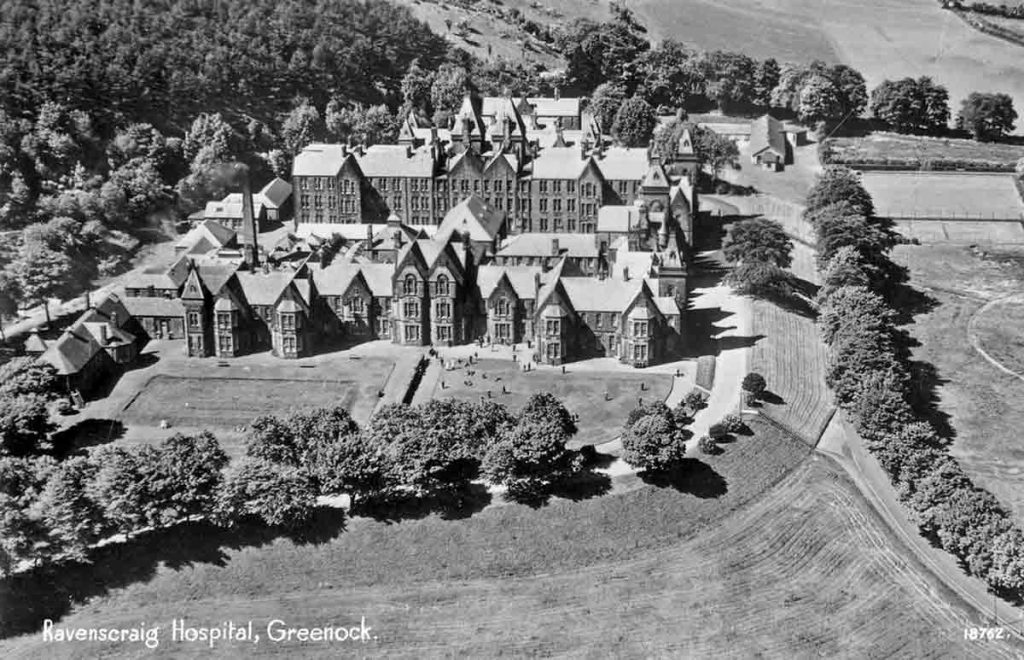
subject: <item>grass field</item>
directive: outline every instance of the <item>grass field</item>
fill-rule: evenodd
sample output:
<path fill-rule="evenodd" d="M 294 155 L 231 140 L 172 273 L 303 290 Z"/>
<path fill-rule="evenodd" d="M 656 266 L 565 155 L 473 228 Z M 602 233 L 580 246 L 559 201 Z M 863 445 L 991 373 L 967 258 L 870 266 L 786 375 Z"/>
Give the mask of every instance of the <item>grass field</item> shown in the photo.
<path fill-rule="evenodd" d="M 778 422 L 812 445 L 816 444 L 834 411 L 829 391 L 823 377 L 826 355 L 814 320 L 765 301 L 754 301 L 754 323 L 755 333 L 766 337 L 753 346 L 751 357 L 751 370 L 764 374 L 771 396 L 762 405 L 763 414 Z"/>
<path fill-rule="evenodd" d="M 467 657 L 572 655 L 582 657 L 1006 657 L 1012 649 L 1003 643 L 967 643 L 961 634 L 968 615 L 904 553 L 840 471 L 819 456 L 805 461 L 759 498 L 749 498 L 807 455 L 807 446 L 778 437 L 755 421 L 759 436 L 728 445 L 724 454 L 706 460 L 728 482 L 728 492 L 717 498 L 700 498 L 671 489 L 648 487 L 622 495 L 574 503 L 561 501 L 539 511 L 514 505 L 494 507 L 465 520 L 441 521 L 433 517 L 390 525 L 357 518 L 336 539 L 301 546 L 282 538 L 255 546 L 220 549 L 213 560 L 157 565 L 149 575 L 78 605 L 59 624 L 73 626 L 128 626 L 143 621 L 169 626 L 172 618 L 184 616 L 194 625 L 253 620 L 258 630 L 273 617 L 306 626 L 351 622 L 365 616 L 378 640 L 358 647 L 262 643 L 219 647 L 222 656 L 356 654 L 365 657 Z M 0 642 L 0 654 L 12 657 L 130 656 L 140 651 L 128 645 L 56 645 L 43 643 L 37 633 Z M 210 652 L 202 645 L 164 643 L 155 652 L 160 657 L 201 657 Z M 94 583 L 110 577 L 97 566 Z M 169 538 L 170 551 L 188 539 Z"/>
<path fill-rule="evenodd" d="M 948 221 L 934 220 L 900 220 L 895 222 L 895 229 L 905 237 L 916 240 L 924 244 L 944 243 L 959 244 L 980 244 L 993 245 L 1024 244 L 1024 226 L 1021 222 L 953 220 Z"/>
<path fill-rule="evenodd" d="M 286 414 L 300 407 L 343 406 L 358 420 L 366 421 L 376 404 L 379 384 L 370 379 L 326 380 L 301 380 L 266 378 L 229 378 L 156 375 L 149 381 L 123 412 L 122 421 L 127 424 L 154 425 L 165 419 L 173 426 L 185 425 L 218 428 L 246 425 L 261 414 Z"/>
<path fill-rule="evenodd" d="M 900 246 L 896 253 L 897 260 L 910 268 L 912 284 L 926 289 L 938 304 L 933 309 L 917 316 L 907 331 L 922 344 L 913 350 L 914 358 L 933 364 L 938 372 L 937 404 L 955 433 L 951 451 L 977 483 L 993 492 L 1013 513 L 1018 521 L 1024 523 L 1024 436 L 1019 432 L 1024 424 L 1024 382 L 1003 373 L 983 359 L 968 342 L 968 323 L 985 303 L 1019 291 L 1024 280 L 1024 268 L 1009 255 L 991 254 L 984 258 L 964 247 L 940 246 Z M 982 317 L 982 328 L 995 324 L 1020 341 L 1021 325 L 1011 326 L 1017 316 Z M 999 352 L 1000 359 L 1022 361 L 1008 345 Z M 1024 253 L 1017 251 L 1018 260 Z"/>
<path fill-rule="evenodd" d="M 995 301 L 984 309 L 979 311 L 975 317 L 973 329 L 983 350 L 1005 367 L 1019 374 L 1024 374 L 1024 298 L 1015 295 L 1008 298 Z"/>
<path fill-rule="evenodd" d="M 874 199 L 876 211 L 880 216 L 901 218 L 1023 219 L 1024 205 L 1015 187 L 1011 174 L 954 174 L 895 172 L 863 172 L 861 176 L 862 183 Z"/>
<path fill-rule="evenodd" d="M 638 396 L 650 400 L 664 400 L 672 387 L 672 375 L 647 373 L 643 374 L 576 370 L 569 364 L 565 376 L 558 369 L 540 369 L 523 373 L 516 363 L 503 360 L 482 359 L 470 369 L 476 373 L 468 377 L 466 368 L 441 373 L 445 385 L 444 389 L 437 383 L 433 391 L 433 398 L 453 398 L 476 401 L 491 392 L 494 399 L 514 410 L 520 409 L 534 392 L 548 392 L 561 399 L 569 411 L 579 415 L 578 432 L 575 440 L 581 444 L 600 444 L 615 439 L 619 434 L 627 415 L 637 404 Z M 502 393 L 503 386 L 508 390 L 507 394 Z M 605 391 L 610 397 L 605 401 Z M 641 391 L 641 383 L 647 388 Z"/>
<path fill-rule="evenodd" d="M 847 137 L 833 138 L 831 145 L 837 156 L 843 160 L 901 158 L 917 158 L 923 160 L 949 159 L 961 161 L 972 160 L 1004 163 L 1013 166 L 1020 158 L 1024 157 L 1024 145 L 975 141 L 966 139 L 945 139 L 897 134 L 884 132 L 871 134 L 865 137 Z"/>

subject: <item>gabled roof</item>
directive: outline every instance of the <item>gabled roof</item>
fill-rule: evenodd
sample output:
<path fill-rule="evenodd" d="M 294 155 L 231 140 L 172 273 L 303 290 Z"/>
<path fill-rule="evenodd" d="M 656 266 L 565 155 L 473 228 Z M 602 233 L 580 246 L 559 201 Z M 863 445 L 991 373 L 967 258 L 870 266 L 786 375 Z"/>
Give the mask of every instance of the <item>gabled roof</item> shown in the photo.
<path fill-rule="evenodd" d="M 770 150 L 780 157 L 785 157 L 786 151 L 786 138 L 782 123 L 771 115 L 767 114 L 751 122 L 750 152 L 752 156 Z"/>
<path fill-rule="evenodd" d="M 115 294 L 108 294 L 99 301 L 95 307 L 85 311 L 39 358 L 55 367 L 59 374 L 68 375 L 77 373 L 105 348 L 101 341 L 103 331 L 107 337 L 107 344 L 125 344 L 135 342 L 135 336 L 124 330 L 124 326 L 131 320 L 131 316 L 121 300 Z"/>
<path fill-rule="evenodd" d="M 603 280 L 598 280 L 588 277 L 562 277 L 561 282 L 563 287 L 570 299 L 574 308 L 579 311 L 623 312 L 636 297 L 644 284 L 642 277 L 637 277 L 626 281 L 610 278 Z"/>
<path fill-rule="evenodd" d="M 361 265 L 352 263 L 333 263 L 326 267 L 311 266 L 311 271 L 314 283 L 321 296 L 342 296 L 347 292 L 353 281 L 359 276 Z"/>
<path fill-rule="evenodd" d="M 661 164 L 657 163 L 651 163 L 641 182 L 641 186 L 645 188 L 670 188 L 670 183 L 667 175 Z"/>
<path fill-rule="evenodd" d="M 29 353 L 44 353 L 48 346 L 47 341 L 40 336 L 37 329 L 33 329 L 25 342 L 24 347 L 25 351 Z"/>
<path fill-rule="evenodd" d="M 546 116 L 555 117 L 578 117 L 580 114 L 580 98 L 576 97 L 562 97 L 558 98 L 550 97 L 529 97 L 528 101 L 531 105 L 533 109 L 533 114 L 542 117 Z"/>
<path fill-rule="evenodd" d="M 292 169 L 293 176 L 326 176 L 335 177 L 340 173 L 346 160 L 352 156 L 345 145 L 335 144 L 311 144 L 303 149 L 295 158 Z"/>
<path fill-rule="evenodd" d="M 462 135 L 464 132 L 464 126 L 467 121 L 470 129 L 470 135 L 473 137 L 486 137 L 486 131 L 481 114 L 482 104 L 480 98 L 469 94 L 466 94 L 461 105 L 455 116 L 452 131 L 453 135 Z"/>
<path fill-rule="evenodd" d="M 595 234 L 557 233 L 523 233 L 513 237 L 497 252 L 497 256 L 506 257 L 543 257 L 552 256 L 553 241 L 557 240 L 559 253 L 566 256 L 577 258 L 597 257 L 599 253 Z"/>
<path fill-rule="evenodd" d="M 458 167 L 470 167 L 477 172 L 483 172 L 484 168 L 484 164 L 480 157 L 473 150 L 465 150 L 449 160 L 447 170 L 449 174 L 456 172 Z"/>
<path fill-rule="evenodd" d="M 505 221 L 505 214 L 489 205 L 476 195 L 472 194 L 448 211 L 438 229 L 437 236 L 453 233 L 460 234 L 468 231 L 471 241 L 484 242 L 491 241 L 498 236 Z"/>
<path fill-rule="evenodd" d="M 208 291 L 213 295 L 219 294 L 221 290 L 238 270 L 241 263 L 240 261 L 230 261 L 218 258 L 198 258 L 193 261 L 198 271 L 199 276 Z"/>
<path fill-rule="evenodd" d="M 562 277 L 566 264 L 566 258 L 562 257 L 547 274 L 547 278 L 537 295 L 537 310 L 543 309 L 553 295 L 559 291 L 565 294 L 565 290 L 561 283 Z M 562 296 L 571 305 L 567 294 Z"/>
<path fill-rule="evenodd" d="M 648 153 L 646 148 L 613 147 L 605 148 L 603 156 L 596 158 L 595 163 L 606 180 L 642 180 L 649 168 Z"/>
<path fill-rule="evenodd" d="M 526 137 L 526 127 L 521 115 L 517 102 L 512 97 L 489 97 L 482 100 L 486 109 L 482 111 L 480 115 L 491 117 L 491 123 L 490 132 L 493 137 L 501 136 L 505 130 L 508 137 Z"/>
<path fill-rule="evenodd" d="M 411 149 L 405 145 L 375 145 L 366 149 L 361 156 L 357 156 L 357 161 L 365 177 L 393 177 L 430 178 L 434 177 L 435 165 L 432 150 L 428 147 L 422 147 L 418 149 Z"/>
<path fill-rule="evenodd" d="M 394 264 L 362 264 L 360 267 L 360 272 L 364 278 L 373 296 L 378 297 L 391 297 L 393 294 L 393 286 Z"/>
<path fill-rule="evenodd" d="M 675 298 L 671 296 L 665 297 L 655 297 L 654 299 L 658 309 L 664 315 L 680 315 L 681 312 Z"/>
<path fill-rule="evenodd" d="M 489 298 L 497 287 L 499 283 L 503 279 L 507 280 L 519 299 L 530 300 L 535 298 L 538 292 L 535 285 L 537 275 L 543 276 L 542 268 L 526 266 L 500 266 L 489 265 L 479 267 L 477 273 L 477 285 L 483 299 Z"/>
<path fill-rule="evenodd" d="M 591 162 L 591 158 L 581 156 L 581 150 L 575 147 L 550 147 L 542 150 L 534 159 L 532 174 L 534 179 L 579 179 L 587 165 Z"/>
<path fill-rule="evenodd" d="M 275 271 L 265 272 L 259 271 L 253 272 L 241 271 L 236 274 L 239 284 L 246 299 L 249 304 L 263 306 L 276 304 L 284 291 L 290 284 L 295 274 L 293 272 Z"/>
<path fill-rule="evenodd" d="M 125 297 L 123 302 L 129 313 L 135 317 L 182 317 L 185 311 L 182 302 L 178 299 L 159 297 Z"/>
<path fill-rule="evenodd" d="M 175 249 L 190 251 L 198 244 L 204 241 L 209 245 L 210 249 L 219 248 L 229 245 L 236 237 L 236 232 L 209 218 L 215 217 L 207 214 L 207 218 L 186 233 L 175 245 Z M 232 217 L 241 217 L 241 209 L 239 200 L 238 215 Z M 217 204 L 221 202 L 209 202 L 208 206 Z"/>
<path fill-rule="evenodd" d="M 270 208 L 280 208 L 290 197 L 292 193 L 292 188 L 291 184 L 278 177 L 274 177 L 259 193 L 263 198 L 264 205 Z"/>

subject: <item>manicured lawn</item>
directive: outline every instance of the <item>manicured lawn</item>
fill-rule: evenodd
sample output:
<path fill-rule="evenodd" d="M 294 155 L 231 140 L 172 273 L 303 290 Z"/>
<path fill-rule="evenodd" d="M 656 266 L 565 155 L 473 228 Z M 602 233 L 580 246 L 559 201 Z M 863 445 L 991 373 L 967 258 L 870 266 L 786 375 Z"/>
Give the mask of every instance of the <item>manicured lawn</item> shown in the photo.
<path fill-rule="evenodd" d="M 907 217 L 979 219 L 1022 219 L 1024 207 L 1010 174 L 951 174 L 896 172 L 864 172 L 861 176 L 862 183 L 872 196 L 878 216 L 903 218 Z"/>
<path fill-rule="evenodd" d="M 940 422 L 948 425 L 954 434 L 951 451 L 974 481 L 989 490 L 1024 524 L 1024 438 L 1020 431 L 1024 423 L 1024 382 L 1005 374 L 986 361 L 973 349 L 968 340 L 968 326 L 973 316 L 989 301 L 1020 291 L 1024 278 L 1020 260 L 1023 252 L 991 254 L 983 258 L 964 247 L 932 246 L 901 246 L 896 253 L 898 262 L 909 266 L 912 283 L 927 290 L 936 303 L 932 309 L 918 315 L 907 329 L 921 345 L 912 349 L 914 358 L 934 365 L 936 372 L 936 401 Z M 1020 351 L 1022 327 L 1019 323 L 1019 306 L 999 307 L 978 319 L 979 335 L 985 348 L 997 351 L 998 359 L 1012 367 L 1024 363 Z"/>
<path fill-rule="evenodd" d="M 365 657 L 469 657 L 563 655 L 598 657 L 848 656 L 913 657 L 949 654 L 960 657 L 1005 654 L 1009 647 L 986 643 L 966 646 L 961 631 L 966 617 L 904 553 L 843 475 L 822 458 L 806 459 L 808 448 L 755 421 L 756 436 L 727 445 L 724 455 L 706 458 L 705 476 L 712 470 L 725 482 L 725 492 L 715 497 L 656 487 L 579 502 L 560 501 L 536 510 L 515 505 L 493 507 L 464 520 L 425 519 L 389 524 L 356 518 L 332 538 L 306 544 L 255 536 L 233 547 L 207 534 L 199 544 L 192 535 L 170 535 L 159 550 L 124 552 L 121 567 L 100 563 L 88 571 L 91 599 L 60 619 L 60 626 L 162 625 L 165 640 L 172 618 L 185 617 L 196 626 L 253 620 L 258 632 L 275 617 L 300 626 L 347 624 L 364 616 L 378 639 L 366 645 L 224 644 L 217 651 L 232 657 L 278 654 L 355 654 Z M 0 643 L 0 654 L 19 657 L 126 656 L 142 652 L 130 644 L 60 646 L 46 643 L 34 632 Z M 206 646 L 163 642 L 155 654 L 164 657 L 198 657 L 210 654 Z M 32 607 L 66 597 L 58 586 L 39 599 L 18 600 Z"/>
<path fill-rule="evenodd" d="M 814 320 L 765 301 L 754 301 L 754 333 L 765 337 L 753 345 L 751 357 L 751 369 L 765 376 L 770 394 L 761 405 L 762 412 L 798 435 L 813 446 L 818 440 L 834 411 L 830 393 L 824 380 L 826 353 Z"/>
<path fill-rule="evenodd" d="M 522 372 L 517 363 L 503 360 L 482 359 L 475 365 L 441 373 L 444 388 L 437 382 L 433 392 L 433 398 L 453 398 L 476 401 L 490 393 L 493 398 L 514 410 L 521 408 L 532 394 L 547 392 L 559 398 L 569 411 L 579 416 L 576 441 L 582 444 L 600 444 L 612 440 L 618 436 L 627 415 L 637 404 L 640 397 L 649 400 L 664 400 L 672 388 L 672 377 L 666 374 L 592 371 L 579 369 L 567 364 L 567 373 L 563 375 L 559 369 L 540 368 L 530 372 Z M 472 377 L 467 374 L 469 370 L 476 372 Z M 647 389 L 641 391 L 641 383 Z M 508 393 L 501 392 L 504 386 Z"/>
<path fill-rule="evenodd" d="M 285 414 L 299 408 L 340 405 L 348 409 L 359 423 L 367 421 L 378 401 L 378 390 L 385 386 L 394 367 L 394 361 L 366 358 L 352 362 L 314 366 L 290 364 L 282 361 L 247 366 L 243 358 L 218 370 L 216 361 L 156 364 L 153 375 L 140 382 L 137 391 L 129 393 L 118 418 L 128 425 L 155 426 L 165 419 L 173 426 L 208 427 L 214 431 L 247 424 L 260 414 Z"/>

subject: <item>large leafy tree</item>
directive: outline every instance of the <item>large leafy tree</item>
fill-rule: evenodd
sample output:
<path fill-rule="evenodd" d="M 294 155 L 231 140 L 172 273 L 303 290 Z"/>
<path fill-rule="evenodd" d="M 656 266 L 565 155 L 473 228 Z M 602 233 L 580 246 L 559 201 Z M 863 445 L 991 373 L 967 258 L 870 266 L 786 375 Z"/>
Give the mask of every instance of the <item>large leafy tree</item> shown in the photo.
<path fill-rule="evenodd" d="M 970 132 L 975 139 L 983 141 L 997 140 L 1012 132 L 1018 115 L 1013 105 L 1013 99 L 1005 93 L 988 93 L 972 92 L 963 102 L 957 118 L 958 126 Z"/>
<path fill-rule="evenodd" d="M 280 134 L 284 149 L 293 155 L 297 154 L 309 144 L 322 139 L 325 133 L 324 123 L 320 113 L 308 98 L 302 98 L 297 100 L 295 107 L 285 115 L 281 123 Z"/>
<path fill-rule="evenodd" d="M 709 168 L 716 180 L 723 168 L 727 166 L 734 166 L 738 163 L 739 155 L 738 147 L 735 141 L 725 136 L 703 127 L 698 127 L 692 132 L 694 150 L 698 163 Z"/>
<path fill-rule="evenodd" d="M 103 513 L 103 506 L 91 496 L 89 486 L 97 474 L 98 466 L 84 457 L 71 457 L 57 464 L 30 510 L 30 515 L 41 520 L 49 532 L 46 542 L 37 546 L 38 558 L 57 563 L 70 560 L 82 561 L 86 559 L 91 546 L 112 530 Z"/>
<path fill-rule="evenodd" d="M 64 390 L 62 382 L 54 367 L 33 357 L 16 357 L 0 367 L 0 397 L 9 398 L 15 398 L 30 395 L 39 395 L 46 399 L 51 400 L 62 398 L 64 394 Z"/>
<path fill-rule="evenodd" d="M 612 5 L 613 20 L 601 24 L 587 19 L 577 19 L 561 31 L 556 39 L 556 45 L 567 61 L 567 83 L 587 94 L 603 82 L 619 82 L 631 86 L 640 74 L 634 67 L 638 57 L 651 46 L 643 34 L 643 28 L 635 21 L 630 10 Z"/>
<path fill-rule="evenodd" d="M 810 213 L 830 204 L 847 203 L 857 212 L 866 216 L 872 216 L 874 212 L 873 202 L 870 195 L 863 186 L 857 173 L 849 168 L 838 166 L 826 166 L 807 195 L 806 206 Z"/>
<path fill-rule="evenodd" d="M 610 131 L 620 108 L 626 99 L 626 88 L 620 84 L 609 82 L 605 82 L 596 88 L 590 98 L 589 111 L 596 119 L 602 131 Z"/>
<path fill-rule="evenodd" d="M 128 536 L 145 527 L 158 527 L 166 523 L 168 502 L 160 486 L 160 451 L 149 445 L 127 447 L 113 446 L 103 447 L 92 456 L 92 462 L 97 466 L 95 474 L 87 486 L 87 496 L 101 508 L 106 522 L 115 530 Z"/>
<path fill-rule="evenodd" d="M 686 432 L 679 424 L 677 418 L 667 407 L 663 406 L 659 409 L 646 410 L 628 425 L 622 436 L 623 458 L 629 464 L 648 472 L 663 472 L 678 466 L 685 457 L 686 449 Z"/>
<path fill-rule="evenodd" d="M 612 125 L 612 134 L 616 141 L 625 147 L 645 147 L 650 143 L 657 123 L 657 116 L 649 103 L 638 95 L 624 101 L 617 112 Z"/>
<path fill-rule="evenodd" d="M 316 505 L 317 489 L 311 478 L 301 469 L 247 456 L 228 470 L 223 487 L 219 491 L 217 518 L 225 524 L 232 524 L 245 519 L 258 519 L 268 526 L 298 529 L 311 519 Z"/>
<path fill-rule="evenodd" d="M 514 426 L 508 428 L 501 438 L 489 448 L 480 469 L 491 482 L 507 486 L 512 497 L 535 497 L 543 493 L 554 484 L 580 471 L 584 467 L 579 453 L 565 447 L 578 429 L 571 415 L 560 401 L 551 394 L 533 394 L 520 412 Z"/>
<path fill-rule="evenodd" d="M 228 463 L 228 458 L 215 437 L 208 430 L 195 435 L 175 434 L 160 444 L 158 454 L 159 499 L 165 502 L 175 520 L 187 519 L 197 516 L 208 515 L 213 511 L 223 479 L 222 472 Z"/>
<path fill-rule="evenodd" d="M 707 81 L 698 61 L 698 52 L 690 47 L 671 39 L 666 39 L 640 56 L 638 63 L 640 78 L 647 100 L 655 107 L 667 106 L 673 108 L 683 108 L 688 101 L 704 93 Z"/>
<path fill-rule="evenodd" d="M 946 130 L 950 116 L 948 101 L 948 92 L 945 87 L 936 84 L 928 77 L 922 77 L 918 79 L 905 78 L 894 81 L 885 80 L 871 92 L 871 113 L 877 118 L 885 122 L 894 130 L 901 133 L 937 134 Z"/>
<path fill-rule="evenodd" d="M 793 245 L 781 224 L 776 221 L 765 218 L 755 218 L 734 223 L 729 233 L 723 242 L 723 254 L 728 261 L 735 263 L 762 262 L 785 268 L 791 264 Z"/>
<path fill-rule="evenodd" d="M 48 447 L 49 434 L 56 428 L 51 422 L 46 396 L 38 394 L 24 394 L 17 397 L 7 396 L 0 397 L 0 455 L 23 456 L 43 453 Z"/>

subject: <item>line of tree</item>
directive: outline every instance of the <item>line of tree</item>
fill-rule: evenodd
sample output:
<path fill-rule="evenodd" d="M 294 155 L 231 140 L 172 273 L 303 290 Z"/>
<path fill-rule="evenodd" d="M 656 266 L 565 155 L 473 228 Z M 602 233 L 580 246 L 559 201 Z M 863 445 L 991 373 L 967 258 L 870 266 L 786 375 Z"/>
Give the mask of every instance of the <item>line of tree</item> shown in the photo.
<path fill-rule="evenodd" d="M 1001 4 L 997 5 L 992 3 L 984 2 L 965 2 L 962 0 L 939 0 L 944 8 L 960 10 L 966 10 L 986 15 L 991 15 L 1014 19 L 1024 19 L 1024 3 L 1020 3 L 1013 5 Z"/>
<path fill-rule="evenodd" d="M 948 90 L 927 76 L 914 79 L 909 77 L 896 80 L 885 80 L 871 92 L 870 110 L 873 117 L 883 122 L 892 130 L 900 133 L 930 135 L 941 135 L 949 132 L 949 120 L 951 115 Z M 964 99 L 956 117 L 956 127 L 971 134 L 974 139 L 981 141 L 999 140 L 1013 132 L 1018 115 L 1014 108 L 1012 99 L 1008 94 L 973 92 Z"/>
<path fill-rule="evenodd" d="M 830 65 L 819 61 L 808 64 L 780 64 L 774 59 L 756 60 L 744 54 L 725 51 L 702 51 L 670 39 L 652 45 L 630 10 L 613 2 L 611 19 L 605 22 L 577 19 L 559 30 L 554 44 L 567 61 L 565 83 L 576 92 L 593 96 L 593 107 L 605 131 L 611 129 L 619 107 L 628 99 L 640 97 L 659 114 L 674 113 L 679 107 L 691 112 L 716 108 L 729 113 L 756 113 L 771 110 L 790 114 L 809 124 L 833 125 L 864 111 L 868 100 L 864 78 L 859 72 L 845 65 Z"/>
<path fill-rule="evenodd" d="M 872 201 L 853 171 L 829 166 L 807 196 L 807 217 L 817 232 L 822 287 L 819 292 L 819 328 L 829 351 L 825 377 L 837 400 L 886 471 L 904 504 L 910 509 L 922 532 L 957 557 L 968 572 L 985 579 L 993 590 L 1018 598 L 1024 595 L 1024 535 L 990 493 L 974 485 L 947 450 L 946 443 L 921 410 L 921 393 L 916 391 L 905 338 L 897 326 L 898 307 L 894 297 L 904 276 L 888 257 L 895 241 L 889 222 L 875 216 Z"/>
<path fill-rule="evenodd" d="M 392 506 L 409 501 L 462 502 L 475 478 L 506 487 L 509 500 L 533 503 L 547 499 L 553 489 L 587 469 L 583 453 L 566 447 L 577 430 L 571 413 L 551 394 L 535 394 L 515 413 L 495 401 L 475 403 L 448 399 L 413 406 L 397 404 L 381 407 L 361 430 L 343 407 L 299 411 L 286 417 L 261 416 L 250 425 L 243 458 L 230 462 L 213 435 L 207 432 L 189 436 L 178 434 L 157 445 L 111 445 L 57 461 L 45 444 L 27 446 L 1 426 L 5 451 L 0 460 L 0 573 L 6 575 L 25 565 L 87 560 L 91 546 L 118 533 L 127 536 L 200 518 L 225 526 L 247 523 L 296 530 L 310 522 L 320 496 L 349 495 L 353 505 L 363 510 Z M 12 391 L 26 401 L 48 387 L 40 384 L 48 375 L 25 369 L 18 378 L 0 385 L 0 420 L 6 419 L 5 398 Z"/>

